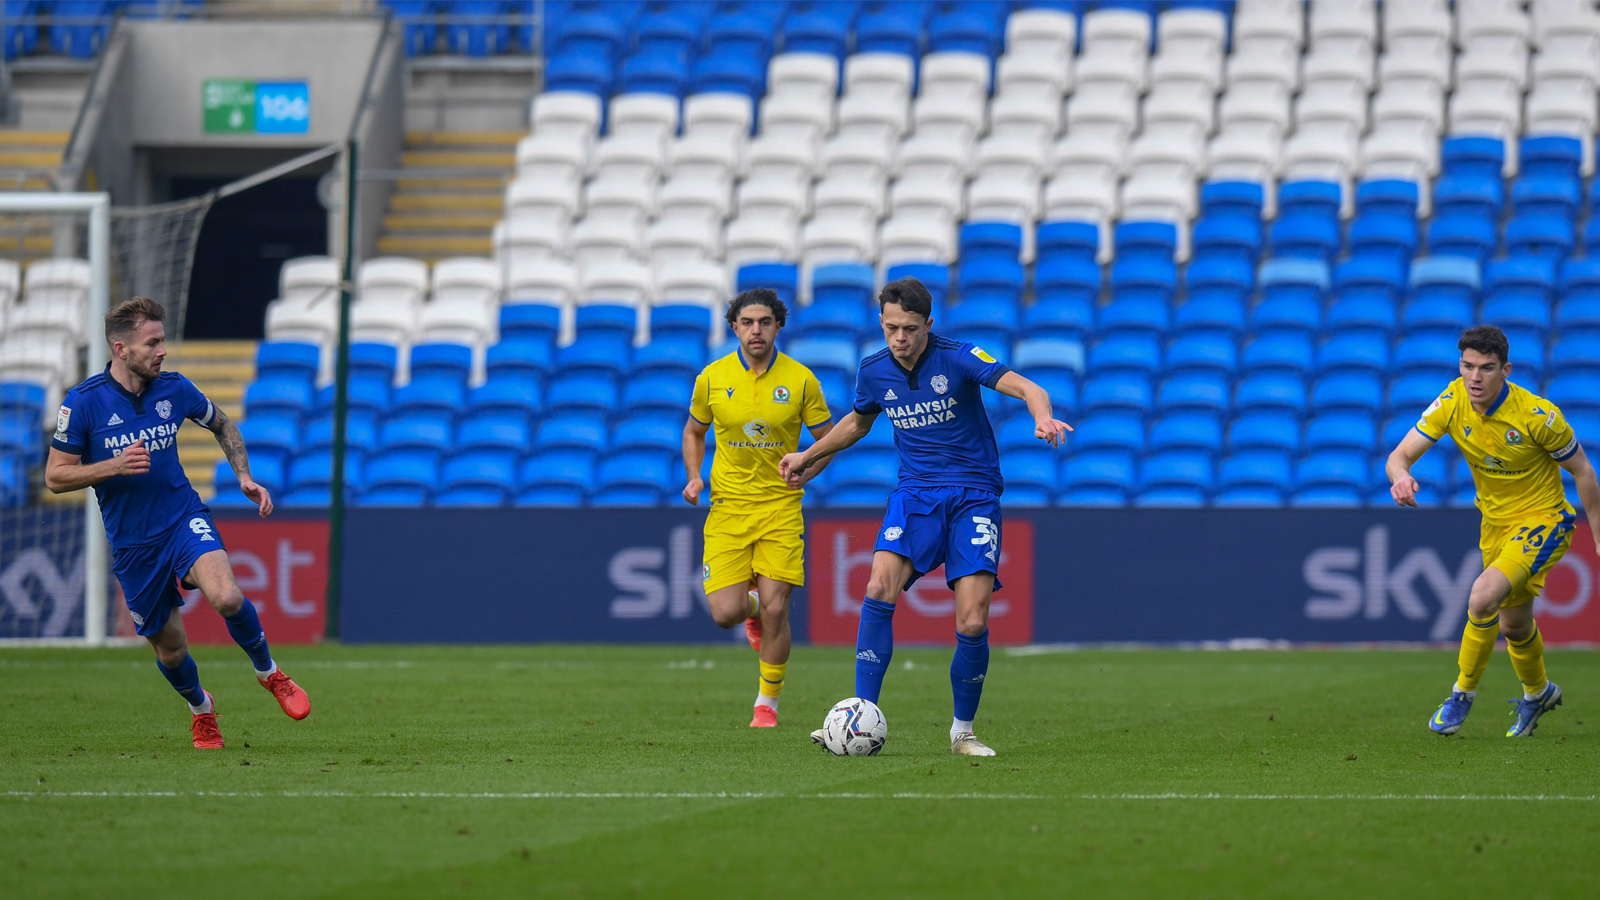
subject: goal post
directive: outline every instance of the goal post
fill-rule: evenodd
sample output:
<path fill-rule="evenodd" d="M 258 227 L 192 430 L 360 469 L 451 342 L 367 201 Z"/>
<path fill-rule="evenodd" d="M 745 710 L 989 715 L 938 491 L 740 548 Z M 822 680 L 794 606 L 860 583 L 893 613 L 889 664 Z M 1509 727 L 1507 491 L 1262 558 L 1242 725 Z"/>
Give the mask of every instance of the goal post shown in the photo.
<path fill-rule="evenodd" d="M 109 360 L 108 349 L 94 332 L 93 323 L 102 321 L 109 309 L 111 266 L 111 196 L 104 192 L 59 193 L 29 192 L 2 192 L 0 196 L 0 216 L 71 216 L 87 219 L 87 258 L 90 273 L 87 309 L 87 327 L 90 333 L 86 348 L 86 372 L 98 371 Z M 83 548 L 84 632 L 82 639 L 53 639 L 46 637 L 23 639 L 30 643 L 79 643 L 99 647 L 107 642 L 109 587 L 109 543 L 103 528 L 95 492 L 91 489 L 85 491 Z"/>

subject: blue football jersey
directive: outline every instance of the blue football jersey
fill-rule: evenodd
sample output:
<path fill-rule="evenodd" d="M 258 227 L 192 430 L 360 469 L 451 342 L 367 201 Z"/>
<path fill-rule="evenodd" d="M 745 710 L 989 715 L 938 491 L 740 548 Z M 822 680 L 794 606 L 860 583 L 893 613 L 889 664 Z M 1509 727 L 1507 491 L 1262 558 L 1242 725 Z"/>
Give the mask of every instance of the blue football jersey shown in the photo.
<path fill-rule="evenodd" d="M 112 477 L 94 486 L 112 548 L 150 545 L 163 539 L 182 518 L 207 509 L 189 482 L 180 463 L 175 438 L 185 418 L 208 426 L 215 413 L 212 403 L 188 379 L 175 372 L 163 372 L 140 396 L 131 394 L 111 377 L 108 370 L 89 378 L 68 392 L 60 409 L 52 447 L 80 456 L 84 463 L 96 463 L 119 455 L 140 437 L 151 456 L 150 470 L 144 474 Z"/>
<path fill-rule="evenodd" d="M 1000 493 L 1003 487 L 995 438 L 979 393 L 984 388 L 992 389 L 1009 369 L 975 345 L 930 334 L 924 351 L 910 372 L 900 366 L 886 347 L 863 360 L 859 368 L 854 409 L 862 415 L 886 414 L 894 426 L 894 440 L 901 458 L 899 482 L 902 487 L 968 487 Z"/>

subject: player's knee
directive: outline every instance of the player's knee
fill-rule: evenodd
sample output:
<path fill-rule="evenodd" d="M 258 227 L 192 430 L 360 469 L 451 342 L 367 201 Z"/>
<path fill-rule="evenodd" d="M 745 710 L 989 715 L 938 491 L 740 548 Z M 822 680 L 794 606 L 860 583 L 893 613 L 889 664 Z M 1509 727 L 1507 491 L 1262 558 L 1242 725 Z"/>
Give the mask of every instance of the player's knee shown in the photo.
<path fill-rule="evenodd" d="M 181 641 L 174 642 L 165 642 L 153 645 L 153 649 L 159 662 L 165 667 L 170 669 L 180 666 L 188 654 L 186 641 Z"/>
<path fill-rule="evenodd" d="M 245 599 L 240 589 L 234 584 L 220 591 L 217 597 L 206 596 L 213 607 L 220 615 L 229 616 L 236 614 L 241 610 Z"/>
<path fill-rule="evenodd" d="M 892 579 L 885 573 L 873 572 L 868 581 L 866 596 L 879 602 L 892 603 L 896 601 L 900 592 L 900 587 L 892 583 Z"/>

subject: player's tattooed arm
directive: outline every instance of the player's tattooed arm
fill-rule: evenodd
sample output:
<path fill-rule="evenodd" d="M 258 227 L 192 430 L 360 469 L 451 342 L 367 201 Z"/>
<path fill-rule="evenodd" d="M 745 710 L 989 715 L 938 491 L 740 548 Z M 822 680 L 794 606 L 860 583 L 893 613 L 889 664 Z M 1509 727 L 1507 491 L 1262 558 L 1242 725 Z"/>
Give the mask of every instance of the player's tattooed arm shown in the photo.
<path fill-rule="evenodd" d="M 274 508 L 269 490 L 254 482 L 249 466 L 248 455 L 243 438 L 236 423 L 220 408 L 215 408 L 213 419 L 207 426 L 214 434 L 238 480 L 241 493 L 257 504 L 260 516 L 264 518 L 270 515 Z"/>

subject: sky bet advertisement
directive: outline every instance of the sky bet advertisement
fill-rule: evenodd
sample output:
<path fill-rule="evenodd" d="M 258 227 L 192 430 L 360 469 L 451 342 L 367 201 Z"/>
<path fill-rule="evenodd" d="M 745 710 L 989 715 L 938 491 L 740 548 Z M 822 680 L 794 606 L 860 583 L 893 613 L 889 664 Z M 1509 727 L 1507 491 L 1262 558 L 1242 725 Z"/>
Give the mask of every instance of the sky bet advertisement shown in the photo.
<path fill-rule="evenodd" d="M 1272 641 L 1307 643 L 1378 642 L 1454 642 L 1461 634 L 1470 586 L 1482 570 L 1475 510 L 1007 510 L 1001 526 L 1000 579 L 990 612 L 994 643 Z M 354 642 L 743 642 L 742 630 L 723 631 L 713 624 L 704 602 L 701 559 L 703 510 L 350 510 L 343 587 L 343 639 Z M 806 586 L 794 593 L 791 615 L 796 638 L 824 645 L 852 646 L 879 522 L 877 510 L 807 512 Z M 1537 612 L 1546 643 L 1600 643 L 1600 566 L 1587 525 L 1580 522 L 1569 551 L 1550 573 Z M 895 632 L 902 644 L 953 644 L 955 601 L 940 572 L 933 572 L 898 598 Z"/>

